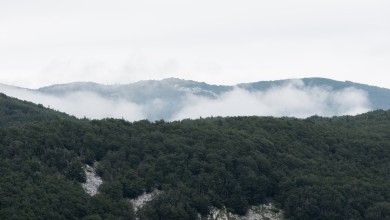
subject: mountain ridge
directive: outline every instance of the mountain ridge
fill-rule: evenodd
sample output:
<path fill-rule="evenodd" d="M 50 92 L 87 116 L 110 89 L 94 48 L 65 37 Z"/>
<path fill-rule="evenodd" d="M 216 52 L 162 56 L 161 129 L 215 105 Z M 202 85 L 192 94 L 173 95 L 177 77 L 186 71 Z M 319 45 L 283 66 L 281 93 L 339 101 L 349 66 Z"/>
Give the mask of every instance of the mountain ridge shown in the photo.
<path fill-rule="evenodd" d="M 293 92 L 303 93 L 310 101 L 299 108 L 297 117 L 307 117 L 311 114 L 329 115 L 352 114 L 357 111 L 341 110 L 339 106 L 345 103 L 360 101 L 356 109 L 361 113 L 363 110 L 390 109 L 390 89 L 347 81 L 338 81 L 319 77 L 295 79 L 287 79 L 268 81 L 261 81 L 249 83 L 241 83 L 234 85 L 217 85 L 171 77 L 161 80 L 145 80 L 127 84 L 118 84 L 106 85 L 93 82 L 79 82 L 51 85 L 32 90 L 25 90 L 21 88 L 4 85 L 0 86 L 0 90 L 7 94 L 7 90 L 13 90 L 8 95 L 15 93 L 15 97 L 23 99 L 17 91 L 28 91 L 38 95 L 43 95 L 50 100 L 54 97 L 60 100 L 54 103 L 41 103 L 45 106 L 49 105 L 79 117 L 85 116 L 94 118 L 93 114 L 68 111 L 69 107 L 64 109 L 58 103 L 72 96 L 72 101 L 82 99 L 82 95 L 88 98 L 91 94 L 95 99 L 105 100 L 104 105 L 121 106 L 125 102 L 128 107 L 132 106 L 138 111 L 128 120 L 141 119 L 157 120 L 161 119 L 170 120 L 180 117 L 194 117 L 215 115 L 220 112 L 206 112 L 207 108 L 212 109 L 229 101 L 233 97 L 238 102 L 242 100 L 257 100 L 257 105 L 250 108 L 257 108 L 272 109 L 267 112 L 255 111 L 231 113 L 238 115 L 247 115 L 272 114 L 274 106 L 284 102 L 274 103 L 270 102 L 271 99 L 278 100 L 278 96 L 288 96 L 289 91 L 283 91 L 285 87 Z M 294 109 L 289 111 L 290 106 L 282 104 L 281 108 L 287 109 L 276 114 L 278 116 L 295 116 Z M 108 112 L 97 118 L 106 117 L 122 118 L 121 112 L 113 114 Z M 308 109 L 307 105 L 322 105 L 322 110 L 319 111 Z M 282 92 L 271 94 L 272 98 L 262 100 L 260 99 L 278 88 Z M 199 113 L 189 113 L 191 106 L 197 106 Z M 222 109 L 234 109 L 233 104 Z M 26 100 L 30 100 L 33 95 L 28 95 Z M 319 91 L 318 97 L 312 95 Z M 344 100 L 338 102 L 339 96 Z M 293 102 L 292 107 L 299 104 Z M 87 102 L 79 100 L 80 104 Z M 321 101 L 324 96 L 329 97 Z M 321 104 L 317 102 L 330 102 Z M 235 96 L 246 96 L 240 98 Z M 39 102 L 39 98 L 34 99 Z M 202 110 L 202 105 L 206 106 Z M 244 106 L 247 104 L 239 104 Z M 225 115 L 229 115 L 228 111 Z"/>
<path fill-rule="evenodd" d="M 50 84 L 52 85 L 43 86 L 36 89 L 29 89 L 32 90 L 44 90 L 48 88 L 75 84 L 78 85 L 89 85 L 87 84 L 109 87 L 127 86 L 137 84 L 141 85 L 144 84 L 160 82 L 174 82 L 181 83 L 186 82 L 186 84 L 194 83 L 198 84 L 202 84 L 212 86 L 221 86 L 226 87 L 243 86 L 253 84 L 279 84 L 284 83 L 288 81 L 295 80 L 302 80 L 306 82 L 315 81 L 322 81 L 323 84 L 328 83 L 333 83 L 335 82 L 352 86 L 356 85 L 374 87 L 379 89 L 383 89 L 390 90 L 390 88 L 383 87 L 379 86 L 356 82 L 348 80 L 343 81 L 322 77 L 312 77 L 294 78 L 290 78 L 271 80 L 264 80 L 248 82 L 233 84 L 225 84 L 209 83 L 202 81 L 198 81 L 192 80 L 173 77 L 167 77 L 169 78 L 164 78 L 160 80 L 151 79 L 149 80 L 142 80 L 134 82 L 128 83 L 119 83 L 107 84 L 99 83 L 92 81 L 78 81 L 66 83 Z M 6 84 L 0 83 L 0 85 L 4 85 L 9 86 L 20 88 L 25 88 Z"/>

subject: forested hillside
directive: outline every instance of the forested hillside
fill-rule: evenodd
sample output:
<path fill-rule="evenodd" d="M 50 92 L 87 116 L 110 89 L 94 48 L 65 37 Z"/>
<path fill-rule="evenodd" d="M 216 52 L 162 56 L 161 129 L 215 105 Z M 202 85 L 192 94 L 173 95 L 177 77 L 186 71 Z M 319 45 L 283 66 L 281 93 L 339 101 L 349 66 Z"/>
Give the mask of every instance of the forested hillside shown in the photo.
<path fill-rule="evenodd" d="M 353 117 L 349 116 L 326 118 L 315 116 L 305 119 L 262 117 L 246 117 L 212 118 L 171 122 L 157 121 L 152 123 L 145 120 L 131 123 L 123 120 L 111 119 L 99 120 L 77 119 L 41 106 L 0 95 L 0 219 L 135 219 L 135 214 L 129 200 L 147 192 L 157 189 L 162 191 L 159 196 L 140 210 L 137 215 L 142 219 L 197 219 L 199 214 L 206 217 L 211 207 L 225 207 L 236 214 L 244 214 L 250 205 L 257 205 L 271 202 L 284 211 L 285 217 L 293 220 L 338 219 L 390 219 L 390 111 L 375 111 Z M 80 184 L 85 181 L 84 164 L 91 165 L 98 160 L 97 173 L 104 179 L 98 194 L 92 197 L 85 193 Z"/>

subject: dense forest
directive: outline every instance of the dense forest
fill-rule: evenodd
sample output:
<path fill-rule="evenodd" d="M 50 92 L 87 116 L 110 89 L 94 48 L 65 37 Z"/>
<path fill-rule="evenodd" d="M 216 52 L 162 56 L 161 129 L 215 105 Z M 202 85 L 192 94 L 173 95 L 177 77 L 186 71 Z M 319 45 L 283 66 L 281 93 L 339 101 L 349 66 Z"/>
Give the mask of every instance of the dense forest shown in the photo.
<path fill-rule="evenodd" d="M 136 215 L 129 200 L 142 194 L 157 189 L 163 191 L 157 198 L 147 204 L 137 214 L 140 219 L 197 219 L 199 214 L 206 217 L 211 207 L 224 207 L 237 214 L 244 214 L 250 206 L 271 202 L 284 211 L 285 218 L 293 220 L 360 219 L 378 220 L 390 218 L 390 111 L 379 110 L 352 117 L 348 116 L 327 118 L 316 116 L 305 119 L 262 117 L 218 117 L 170 122 L 160 121 L 150 122 L 146 120 L 133 122 L 115 119 L 96 120 L 78 119 L 42 106 L 0 95 L 0 219 L 135 219 Z M 104 182 L 96 196 L 89 196 L 80 185 L 86 179 L 83 167 L 87 164 L 91 165 L 98 160 L 97 172 Z"/>

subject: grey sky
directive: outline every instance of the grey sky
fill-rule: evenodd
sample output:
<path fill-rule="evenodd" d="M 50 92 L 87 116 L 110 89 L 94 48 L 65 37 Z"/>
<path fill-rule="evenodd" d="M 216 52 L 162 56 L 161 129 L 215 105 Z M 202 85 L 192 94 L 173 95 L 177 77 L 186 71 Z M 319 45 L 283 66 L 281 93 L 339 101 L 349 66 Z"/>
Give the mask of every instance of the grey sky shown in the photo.
<path fill-rule="evenodd" d="M 277 0 L 273 1 L 253 0 L 232 1 L 228 0 L 145 0 L 141 1 L 121 0 L 0 0 L 0 83 L 9 84 L 33 88 L 51 84 L 78 81 L 93 81 L 101 83 L 128 83 L 144 79 L 160 79 L 168 77 L 175 77 L 220 84 L 234 84 L 243 82 L 289 78 L 312 77 L 317 76 L 365 83 L 390 88 L 390 0 L 294 0 Z"/>

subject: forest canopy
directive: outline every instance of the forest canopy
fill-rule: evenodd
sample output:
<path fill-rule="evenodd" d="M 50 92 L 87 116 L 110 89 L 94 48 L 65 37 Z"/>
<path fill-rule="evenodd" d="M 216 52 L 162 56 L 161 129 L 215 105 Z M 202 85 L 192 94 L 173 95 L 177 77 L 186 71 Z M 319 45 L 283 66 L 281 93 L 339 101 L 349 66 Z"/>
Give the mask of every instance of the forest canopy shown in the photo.
<path fill-rule="evenodd" d="M 166 122 L 162 120 L 153 122 L 145 120 L 132 123 L 124 120 L 112 119 L 97 120 L 79 119 L 41 106 L 0 95 L 0 219 L 135 219 L 135 214 L 129 200 L 147 192 L 157 189 L 163 192 L 139 211 L 137 216 L 143 219 L 197 219 L 199 214 L 203 216 L 208 215 L 211 207 L 224 207 L 237 214 L 244 215 L 250 206 L 271 202 L 284 211 L 285 218 L 296 220 L 317 219 L 390 219 L 390 111 L 377 110 L 356 116 L 326 117 L 315 116 L 305 119 L 265 117 L 216 117 L 203 119 Z M 89 196 L 80 185 L 86 178 L 83 169 L 86 164 L 91 165 L 98 160 L 97 172 L 104 182 L 96 196 Z"/>

